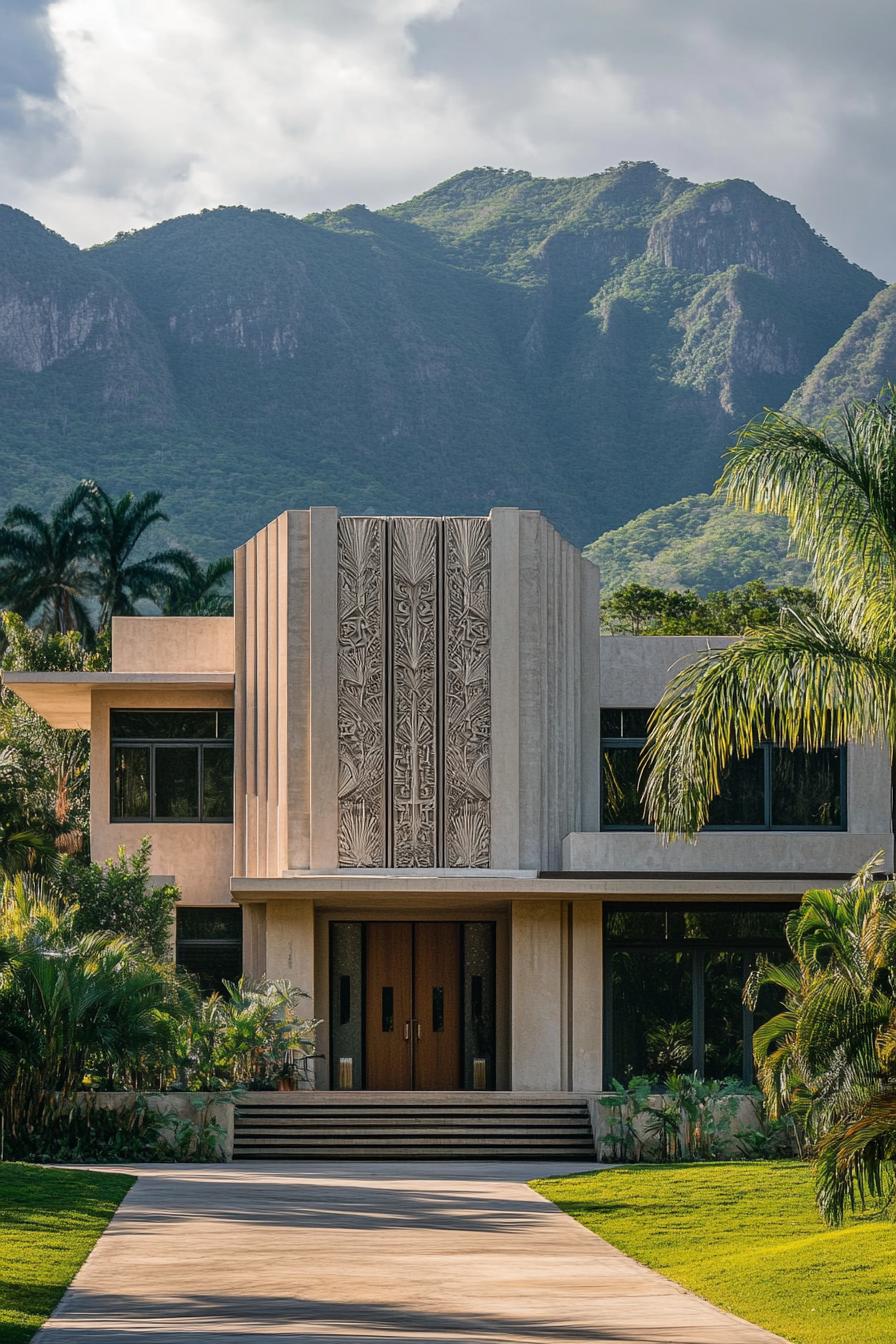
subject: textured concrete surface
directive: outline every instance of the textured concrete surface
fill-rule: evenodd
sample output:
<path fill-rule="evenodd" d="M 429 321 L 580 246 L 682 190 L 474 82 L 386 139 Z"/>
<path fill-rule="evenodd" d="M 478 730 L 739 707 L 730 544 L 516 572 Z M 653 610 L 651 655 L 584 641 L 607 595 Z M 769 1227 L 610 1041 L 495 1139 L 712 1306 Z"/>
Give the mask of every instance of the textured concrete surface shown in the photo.
<path fill-rule="evenodd" d="M 776 1337 L 717 1310 L 620 1254 L 527 1188 L 526 1180 L 574 1168 L 510 1164 L 285 1164 L 145 1168 L 57 1310 L 36 1339 L 41 1344 L 185 1344 L 189 1341 L 242 1344 L 283 1339 L 340 1340 L 344 1344 L 440 1344 L 458 1339 L 483 1344 L 585 1344 L 770 1344 Z"/>

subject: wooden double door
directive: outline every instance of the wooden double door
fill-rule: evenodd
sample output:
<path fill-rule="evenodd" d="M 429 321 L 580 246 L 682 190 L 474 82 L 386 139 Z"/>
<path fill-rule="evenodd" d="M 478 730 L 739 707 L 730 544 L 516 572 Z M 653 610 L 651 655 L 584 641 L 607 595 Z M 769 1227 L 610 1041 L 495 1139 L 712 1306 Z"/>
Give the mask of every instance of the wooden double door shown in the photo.
<path fill-rule="evenodd" d="M 460 923 L 383 921 L 366 924 L 365 1043 L 366 1087 L 371 1090 L 400 1090 L 409 1089 L 452 1090 L 462 1087 L 462 927 Z"/>

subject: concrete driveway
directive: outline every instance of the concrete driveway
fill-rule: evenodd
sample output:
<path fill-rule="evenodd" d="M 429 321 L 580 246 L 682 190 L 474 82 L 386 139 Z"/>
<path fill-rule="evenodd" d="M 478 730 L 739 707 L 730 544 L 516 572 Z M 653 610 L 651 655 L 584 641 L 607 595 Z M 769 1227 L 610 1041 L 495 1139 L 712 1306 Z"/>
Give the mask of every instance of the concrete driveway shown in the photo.
<path fill-rule="evenodd" d="M 573 1171 L 567 1164 L 409 1163 L 288 1163 L 133 1168 L 139 1177 L 55 1313 L 35 1338 L 41 1344 L 183 1344 L 241 1344 L 286 1339 L 366 1344 L 400 1341 L 429 1344 L 461 1340 L 484 1344 L 584 1344 L 768 1344 L 778 1338 L 725 1314 L 639 1265 L 588 1232 L 526 1186 L 535 1177 Z"/>

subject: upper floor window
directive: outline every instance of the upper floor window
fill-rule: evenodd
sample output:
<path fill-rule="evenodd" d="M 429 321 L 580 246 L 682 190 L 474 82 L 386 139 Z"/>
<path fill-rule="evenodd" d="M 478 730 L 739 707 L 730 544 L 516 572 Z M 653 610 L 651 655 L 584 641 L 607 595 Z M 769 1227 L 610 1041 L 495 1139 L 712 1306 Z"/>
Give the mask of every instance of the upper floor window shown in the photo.
<path fill-rule="evenodd" d="M 710 805 L 707 829 L 834 830 L 845 828 L 845 748 L 827 747 L 812 752 L 801 748 L 793 750 L 764 742 L 748 758 L 732 760 L 723 777 L 721 792 Z M 641 752 L 646 739 L 650 708 L 601 710 L 602 757 L 601 768 L 601 815 L 603 829 L 648 829 L 638 787 Z"/>
<path fill-rule="evenodd" d="M 191 821 L 227 822 L 233 819 L 233 710 L 111 710 L 111 814 L 113 820 L 160 822 Z"/>

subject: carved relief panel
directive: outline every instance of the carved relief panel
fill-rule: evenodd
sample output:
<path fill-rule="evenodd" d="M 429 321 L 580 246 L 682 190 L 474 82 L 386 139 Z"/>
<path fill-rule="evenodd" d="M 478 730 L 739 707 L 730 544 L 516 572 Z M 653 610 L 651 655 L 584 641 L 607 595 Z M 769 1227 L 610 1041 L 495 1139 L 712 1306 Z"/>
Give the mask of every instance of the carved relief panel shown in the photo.
<path fill-rule="evenodd" d="M 437 524 L 431 518 L 396 518 L 392 525 L 391 571 L 392 625 L 392 785 L 393 865 L 400 867 L 429 867 L 437 865 L 437 631 L 438 602 L 437 573 Z"/>
<path fill-rule="evenodd" d="M 349 867 L 381 867 L 387 865 L 386 790 L 385 519 L 372 517 L 349 517 L 338 520 L 338 599 L 339 865 Z"/>
<path fill-rule="evenodd" d="M 488 867 L 490 850 L 490 528 L 485 518 L 447 518 L 445 522 L 444 598 L 445 612 L 444 685 L 444 831 L 445 865 L 451 867 Z"/>
<path fill-rule="evenodd" d="M 484 518 L 351 517 L 340 519 L 338 538 L 338 616 L 339 862 L 341 867 L 488 867 L 490 852 L 490 528 Z"/>

